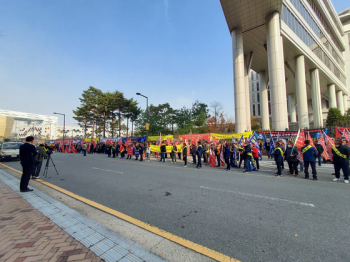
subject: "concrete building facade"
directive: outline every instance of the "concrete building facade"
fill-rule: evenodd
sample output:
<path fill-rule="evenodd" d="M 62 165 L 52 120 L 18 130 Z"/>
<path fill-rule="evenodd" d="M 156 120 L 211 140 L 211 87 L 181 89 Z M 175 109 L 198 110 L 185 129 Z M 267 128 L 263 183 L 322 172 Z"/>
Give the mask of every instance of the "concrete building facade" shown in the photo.
<path fill-rule="evenodd" d="M 250 129 L 250 116 L 262 117 L 262 129 L 270 129 L 270 121 L 274 130 L 286 130 L 293 124 L 300 128 L 323 127 L 329 107 L 336 107 L 343 113 L 347 110 L 350 91 L 348 63 L 349 54 L 349 40 L 347 32 L 348 20 L 348 12 L 337 14 L 329 0 L 244 0 L 221 0 L 222 8 L 231 34 L 232 42 L 236 132 L 243 132 Z M 251 70 L 255 71 L 260 77 L 255 77 Z"/>

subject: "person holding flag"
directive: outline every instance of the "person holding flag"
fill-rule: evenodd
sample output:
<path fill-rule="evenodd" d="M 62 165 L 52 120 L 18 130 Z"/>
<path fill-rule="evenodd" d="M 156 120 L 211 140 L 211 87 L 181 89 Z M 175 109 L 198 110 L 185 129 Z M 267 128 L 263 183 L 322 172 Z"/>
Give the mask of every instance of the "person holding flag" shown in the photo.
<path fill-rule="evenodd" d="M 344 183 L 348 184 L 349 182 L 349 161 L 348 161 L 350 154 L 350 149 L 347 145 L 348 141 L 344 137 L 342 140 L 336 141 L 336 145 L 332 146 L 333 160 L 334 167 L 335 171 L 335 177 L 332 181 L 339 181 L 340 179 L 340 170 L 344 171 L 343 172 L 344 178 Z"/>
<path fill-rule="evenodd" d="M 316 158 L 318 154 L 316 148 L 312 147 L 310 144 L 310 140 L 305 140 L 305 146 L 301 148 L 301 154 L 303 155 L 304 163 L 304 167 L 305 179 L 309 179 L 309 174 L 308 169 L 309 165 L 311 165 L 313 180 L 319 180 L 317 179 L 316 164 Z"/>

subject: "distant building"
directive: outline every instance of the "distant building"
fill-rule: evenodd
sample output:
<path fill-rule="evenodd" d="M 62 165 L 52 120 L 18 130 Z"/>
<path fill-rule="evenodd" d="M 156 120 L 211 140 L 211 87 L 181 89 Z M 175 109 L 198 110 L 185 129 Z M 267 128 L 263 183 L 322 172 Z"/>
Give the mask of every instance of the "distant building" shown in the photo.
<path fill-rule="evenodd" d="M 22 139 L 26 137 L 31 135 L 42 139 L 53 140 L 57 139 L 62 138 L 63 134 L 62 132 L 64 126 L 58 124 L 58 116 L 51 116 L 36 114 L 5 110 L 0 109 L 0 139 L 5 138 L 16 139 Z M 66 126 L 64 130 L 68 131 L 65 137 L 74 137 L 84 136 L 84 129 L 77 125 L 75 126 Z"/>

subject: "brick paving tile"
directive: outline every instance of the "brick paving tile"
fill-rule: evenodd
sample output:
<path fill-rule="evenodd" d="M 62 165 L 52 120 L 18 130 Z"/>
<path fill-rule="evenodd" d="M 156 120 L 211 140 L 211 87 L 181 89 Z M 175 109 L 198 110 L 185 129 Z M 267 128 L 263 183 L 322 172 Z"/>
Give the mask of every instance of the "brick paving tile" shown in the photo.
<path fill-rule="evenodd" d="M 84 254 L 80 254 L 69 256 L 67 260 L 67 261 L 71 261 L 80 260 L 84 259 L 86 257 L 86 253 L 82 253 Z"/>
<path fill-rule="evenodd" d="M 30 205 L 28 202 L 0 181 L 0 233 L 1 237 L 0 242 L 0 261 L 14 262 L 59 261 L 63 262 L 68 261 L 82 261 L 86 262 L 99 261 L 104 261 L 94 253 L 80 243 L 58 226 L 52 221 Z"/>
<path fill-rule="evenodd" d="M 18 258 L 13 261 L 15 262 L 22 262 L 27 258 Z"/>

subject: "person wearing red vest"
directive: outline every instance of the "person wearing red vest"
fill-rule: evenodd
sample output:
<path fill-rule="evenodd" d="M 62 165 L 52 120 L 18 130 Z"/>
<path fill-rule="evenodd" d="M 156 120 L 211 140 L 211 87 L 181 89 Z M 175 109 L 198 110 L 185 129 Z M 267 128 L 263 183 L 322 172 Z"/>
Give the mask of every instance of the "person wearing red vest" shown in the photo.
<path fill-rule="evenodd" d="M 253 157 L 256 163 L 257 172 L 258 171 L 260 171 L 259 162 L 259 151 L 255 144 L 253 144 L 253 148 L 252 151 Z"/>

